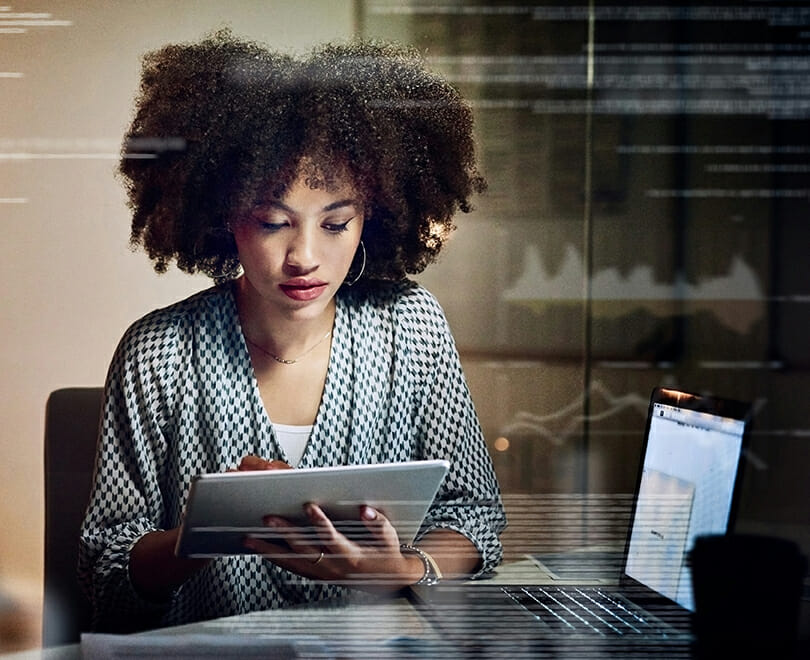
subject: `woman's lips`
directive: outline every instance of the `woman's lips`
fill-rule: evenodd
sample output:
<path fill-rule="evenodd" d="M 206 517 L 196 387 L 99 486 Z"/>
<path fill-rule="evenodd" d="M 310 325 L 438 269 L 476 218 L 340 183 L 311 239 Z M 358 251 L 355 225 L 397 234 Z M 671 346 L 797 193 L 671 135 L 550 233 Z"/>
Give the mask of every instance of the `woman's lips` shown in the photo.
<path fill-rule="evenodd" d="M 327 283 L 319 280 L 291 280 L 279 285 L 280 289 L 291 299 L 299 301 L 310 301 L 320 296 L 327 287 Z"/>

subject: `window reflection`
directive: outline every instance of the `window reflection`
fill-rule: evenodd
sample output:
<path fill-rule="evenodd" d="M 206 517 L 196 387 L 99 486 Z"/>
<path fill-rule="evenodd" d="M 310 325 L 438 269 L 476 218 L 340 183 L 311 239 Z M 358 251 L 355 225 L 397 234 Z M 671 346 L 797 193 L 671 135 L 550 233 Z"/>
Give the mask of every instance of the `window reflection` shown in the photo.
<path fill-rule="evenodd" d="M 523 511 L 521 494 L 626 494 L 633 490 L 647 399 L 653 385 L 670 385 L 758 402 L 752 446 L 755 467 L 746 476 L 742 515 L 752 527 L 775 525 L 810 548 L 806 497 L 799 492 L 809 466 L 805 443 L 810 428 L 801 395 L 810 391 L 807 367 L 810 362 L 810 262 L 807 258 L 810 138 L 808 129 L 806 11 L 783 2 L 618 6 L 614 3 L 447 2 L 366 0 L 359 13 L 362 35 L 411 42 L 427 52 L 433 64 L 469 97 L 476 114 L 482 163 L 491 186 L 471 217 L 463 217 L 440 264 L 420 278 L 445 305 L 505 493 L 516 498 L 515 511 Z"/>

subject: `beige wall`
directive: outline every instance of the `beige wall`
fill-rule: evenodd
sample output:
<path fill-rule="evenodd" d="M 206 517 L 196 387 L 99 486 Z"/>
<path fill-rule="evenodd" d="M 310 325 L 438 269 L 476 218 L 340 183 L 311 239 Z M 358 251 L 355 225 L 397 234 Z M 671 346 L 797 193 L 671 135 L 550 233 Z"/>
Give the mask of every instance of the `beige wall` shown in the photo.
<path fill-rule="evenodd" d="M 59 24 L 30 26 L 23 33 L 0 33 L 0 174 L 0 273 L 2 297 L 0 308 L 0 530 L 0 592 L 17 593 L 30 600 L 40 597 L 43 525 L 42 439 L 44 406 L 48 394 L 57 387 L 98 385 L 103 381 L 110 356 L 126 325 L 146 312 L 208 285 L 208 280 L 175 273 L 155 276 L 146 257 L 128 249 L 128 214 L 121 185 L 114 179 L 115 154 L 130 116 L 132 99 L 137 87 L 141 53 L 171 41 L 192 40 L 217 27 L 228 25 L 237 33 L 297 52 L 323 40 L 349 37 L 353 31 L 354 5 L 350 0 L 139 0 L 133 3 L 102 0 L 10 2 L 11 12 L 50 12 Z M 31 153 L 22 159 L 7 154 Z"/>

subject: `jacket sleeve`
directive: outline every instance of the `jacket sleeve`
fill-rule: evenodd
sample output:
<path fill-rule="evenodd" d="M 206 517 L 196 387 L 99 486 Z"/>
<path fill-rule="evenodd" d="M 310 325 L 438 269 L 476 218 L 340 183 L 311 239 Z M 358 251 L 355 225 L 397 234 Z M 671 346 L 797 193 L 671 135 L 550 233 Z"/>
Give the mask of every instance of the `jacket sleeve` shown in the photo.
<path fill-rule="evenodd" d="M 502 547 L 499 537 L 506 526 L 506 519 L 496 477 L 452 335 L 442 310 L 430 294 L 421 289 L 424 300 L 419 304 L 422 309 L 418 344 L 414 350 L 414 366 L 423 384 L 417 391 L 420 399 L 415 406 L 422 445 L 420 454 L 426 459 L 447 459 L 450 463 L 450 469 L 429 511 L 418 538 L 437 528 L 452 529 L 466 536 L 477 548 L 482 558 L 479 575 L 492 571 L 502 560 Z"/>
<path fill-rule="evenodd" d="M 124 632 L 156 626 L 169 603 L 153 603 L 140 598 L 129 580 L 129 560 L 131 548 L 146 532 L 166 528 L 161 476 L 165 461 L 165 439 L 173 390 L 176 335 L 171 326 L 153 314 L 132 325 L 123 338 L 114 355 L 107 377 L 96 459 L 95 474 L 86 516 L 81 529 L 79 553 L 79 580 L 92 602 L 94 630 Z"/>

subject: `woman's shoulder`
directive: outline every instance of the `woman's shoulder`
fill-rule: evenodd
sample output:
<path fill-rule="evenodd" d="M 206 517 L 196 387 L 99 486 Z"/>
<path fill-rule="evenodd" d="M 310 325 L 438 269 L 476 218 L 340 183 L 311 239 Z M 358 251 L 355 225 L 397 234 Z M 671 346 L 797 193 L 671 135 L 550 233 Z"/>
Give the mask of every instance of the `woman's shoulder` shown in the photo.
<path fill-rule="evenodd" d="M 414 353 L 432 352 L 445 346 L 450 336 L 450 330 L 441 306 L 433 294 L 419 284 L 409 280 L 403 280 L 370 287 L 362 296 L 354 299 L 352 315 L 355 329 L 361 329 L 370 336 L 393 335 L 396 344 Z"/>
<path fill-rule="evenodd" d="M 411 319 L 415 322 L 431 319 L 444 320 L 444 313 L 440 304 L 432 293 L 419 284 L 411 280 L 406 279 L 401 281 L 391 282 L 381 282 L 368 287 L 361 295 L 352 296 L 348 300 L 349 305 L 368 314 L 394 316 L 401 322 Z"/>
<path fill-rule="evenodd" d="M 138 319 L 130 325 L 125 334 L 122 343 L 160 343 L 176 337 L 183 327 L 202 328 L 221 319 L 223 315 L 228 313 L 233 301 L 227 285 L 220 285 L 211 287 L 164 307 L 153 310 Z"/>

